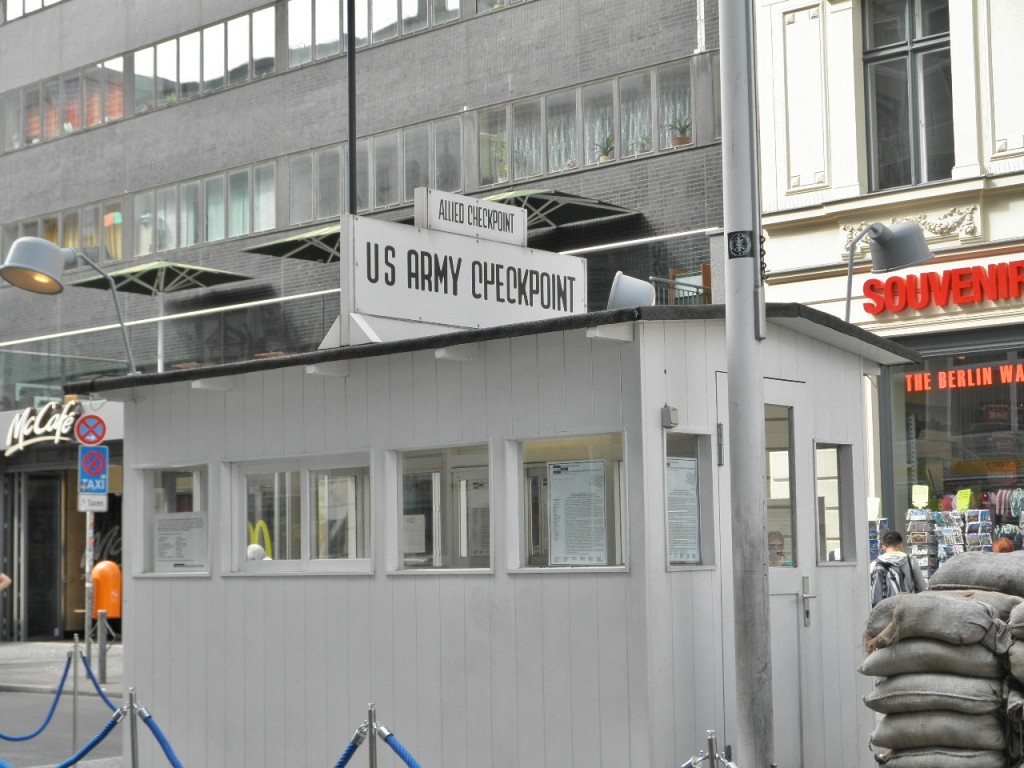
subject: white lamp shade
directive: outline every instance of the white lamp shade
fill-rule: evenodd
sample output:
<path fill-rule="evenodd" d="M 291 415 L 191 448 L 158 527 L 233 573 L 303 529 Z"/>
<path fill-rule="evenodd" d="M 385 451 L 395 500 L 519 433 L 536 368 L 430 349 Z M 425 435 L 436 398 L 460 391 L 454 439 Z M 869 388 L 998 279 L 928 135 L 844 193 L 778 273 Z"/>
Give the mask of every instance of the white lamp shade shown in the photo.
<path fill-rule="evenodd" d="M 651 306 L 655 304 L 655 289 L 653 285 L 646 281 L 624 275 L 621 271 L 617 271 L 613 281 L 608 299 L 607 310 L 641 306 Z"/>
<path fill-rule="evenodd" d="M 869 238 L 873 273 L 884 273 L 926 262 L 933 256 L 929 249 L 922 228 L 916 222 L 903 222 L 887 227 L 877 224 L 871 227 L 880 227 L 880 231 L 872 231 Z"/>
<path fill-rule="evenodd" d="M 75 261 L 74 250 L 62 248 L 42 238 L 30 237 L 22 237 L 14 241 L 0 270 L 0 277 L 19 288 L 40 294 L 56 294 L 63 290 L 62 277 L 63 269 Z"/>

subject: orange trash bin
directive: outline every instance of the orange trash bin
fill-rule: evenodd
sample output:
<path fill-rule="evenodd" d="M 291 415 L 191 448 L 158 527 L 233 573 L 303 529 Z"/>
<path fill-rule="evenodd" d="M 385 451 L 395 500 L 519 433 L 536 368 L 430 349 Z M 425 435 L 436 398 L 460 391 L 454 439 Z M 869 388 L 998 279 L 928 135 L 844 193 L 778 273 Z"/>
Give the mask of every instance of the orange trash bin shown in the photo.
<path fill-rule="evenodd" d="M 92 618 L 97 620 L 99 610 L 105 610 L 108 619 L 121 619 L 121 597 L 122 577 L 121 570 L 117 564 L 107 559 L 94 564 L 91 575 L 93 584 L 93 599 Z"/>

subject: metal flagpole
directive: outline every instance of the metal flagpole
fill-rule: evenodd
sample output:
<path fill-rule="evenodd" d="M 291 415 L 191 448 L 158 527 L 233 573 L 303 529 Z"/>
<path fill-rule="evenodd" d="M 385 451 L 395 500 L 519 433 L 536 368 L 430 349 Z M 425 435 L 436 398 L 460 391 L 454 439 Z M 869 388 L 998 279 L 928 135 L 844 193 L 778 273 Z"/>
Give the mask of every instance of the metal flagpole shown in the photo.
<path fill-rule="evenodd" d="M 759 247 L 760 217 L 753 35 L 753 4 L 748 0 L 723 0 L 720 7 L 723 162 L 723 210 L 726 239 L 726 325 L 731 513 L 737 717 L 736 762 L 740 765 L 762 768 L 772 765 L 773 745 L 772 690 L 767 547 L 766 542 L 764 394 L 760 365 L 758 340 L 764 336 Z"/>

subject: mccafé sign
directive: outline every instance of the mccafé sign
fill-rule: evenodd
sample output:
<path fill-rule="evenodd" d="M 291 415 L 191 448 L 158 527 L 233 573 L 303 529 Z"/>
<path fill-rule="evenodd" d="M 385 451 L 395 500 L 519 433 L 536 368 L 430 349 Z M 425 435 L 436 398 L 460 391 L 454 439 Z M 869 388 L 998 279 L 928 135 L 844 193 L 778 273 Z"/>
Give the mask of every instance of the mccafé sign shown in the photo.
<path fill-rule="evenodd" d="M 873 316 L 884 312 L 897 313 L 907 310 L 922 310 L 932 306 L 941 307 L 960 306 L 1012 299 L 1020 299 L 1024 290 L 1024 260 L 1006 263 L 950 269 L 942 272 L 923 272 L 915 274 L 893 275 L 883 280 L 876 278 L 869 279 L 864 283 L 865 311 Z"/>
<path fill-rule="evenodd" d="M 9 456 L 33 444 L 49 442 L 54 444 L 73 441 L 75 425 L 81 415 L 78 399 L 65 403 L 56 401 L 50 402 L 38 409 L 29 407 L 14 416 L 8 429 L 4 455 Z"/>

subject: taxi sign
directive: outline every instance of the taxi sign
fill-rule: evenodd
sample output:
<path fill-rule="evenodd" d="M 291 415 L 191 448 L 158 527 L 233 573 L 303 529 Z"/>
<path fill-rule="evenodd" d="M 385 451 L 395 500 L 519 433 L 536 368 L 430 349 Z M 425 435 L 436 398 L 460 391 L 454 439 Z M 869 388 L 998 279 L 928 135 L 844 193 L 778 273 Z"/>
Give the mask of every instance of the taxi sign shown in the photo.
<path fill-rule="evenodd" d="M 78 508 L 80 512 L 99 511 L 107 511 L 107 503 L 109 468 L 109 450 L 107 446 L 99 446 L 79 445 L 78 501 Z"/>

